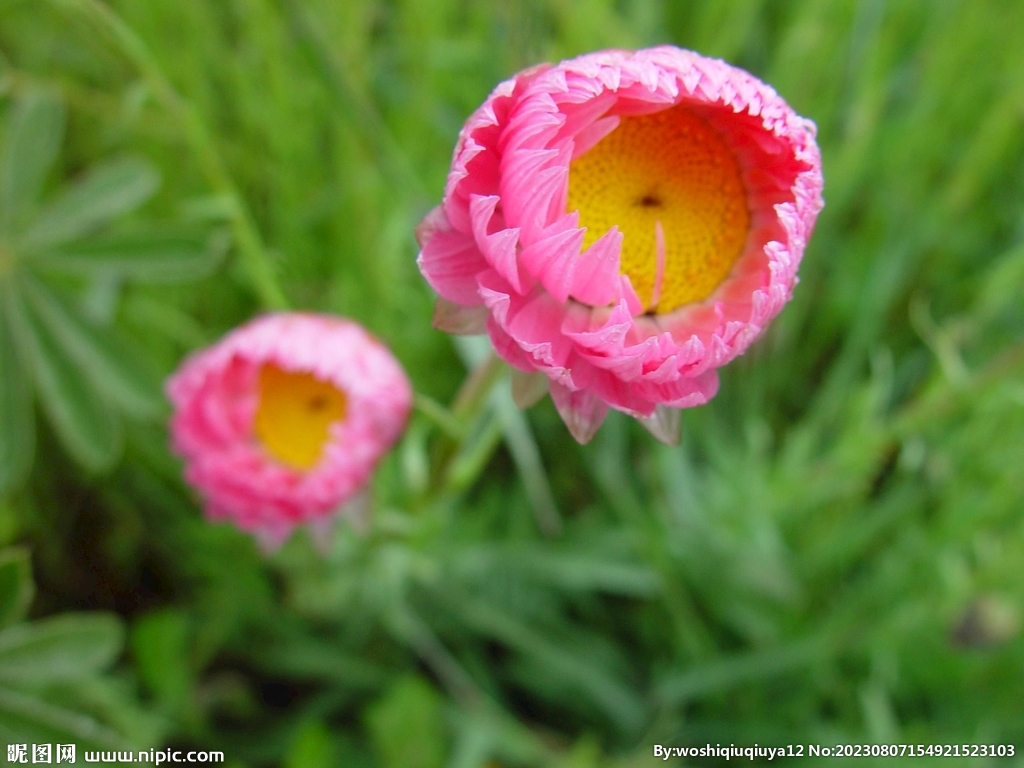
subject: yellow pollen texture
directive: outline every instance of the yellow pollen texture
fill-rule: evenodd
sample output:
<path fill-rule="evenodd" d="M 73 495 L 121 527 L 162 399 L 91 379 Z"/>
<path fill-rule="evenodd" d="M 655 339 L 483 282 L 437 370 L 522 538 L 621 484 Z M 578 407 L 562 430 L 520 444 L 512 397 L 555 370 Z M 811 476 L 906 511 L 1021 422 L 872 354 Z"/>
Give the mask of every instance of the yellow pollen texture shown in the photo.
<path fill-rule="evenodd" d="M 623 117 L 616 129 L 570 165 L 567 211 L 579 210 L 580 225 L 587 228 L 583 247 L 588 247 L 616 224 L 622 233 L 621 272 L 629 277 L 647 312 L 665 313 L 707 297 L 725 279 L 744 246 L 750 221 L 742 179 L 736 159 L 718 132 L 683 104 L 653 114 Z M 659 239 L 663 244 L 663 258 L 659 259 Z"/>
<path fill-rule="evenodd" d="M 267 452 L 278 461 L 295 469 L 309 470 L 320 460 L 331 424 L 345 416 L 346 396 L 336 387 L 309 374 L 289 372 L 269 363 L 261 368 L 258 379 L 259 402 L 254 421 L 255 434 Z"/>

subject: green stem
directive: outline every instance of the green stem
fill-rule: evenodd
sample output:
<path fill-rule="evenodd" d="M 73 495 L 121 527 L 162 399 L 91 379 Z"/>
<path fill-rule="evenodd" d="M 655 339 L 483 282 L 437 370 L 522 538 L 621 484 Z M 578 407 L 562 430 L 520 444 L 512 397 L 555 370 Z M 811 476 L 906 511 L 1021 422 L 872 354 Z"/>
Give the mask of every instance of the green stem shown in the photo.
<path fill-rule="evenodd" d="M 492 351 L 471 373 L 463 384 L 452 403 L 451 411 L 455 417 L 463 421 L 467 421 L 469 416 L 476 414 L 484 404 L 492 388 L 505 370 L 502 360 Z"/>
<path fill-rule="evenodd" d="M 98 0 L 53 0 L 77 9 L 109 35 L 126 58 L 134 65 L 160 104 L 177 119 L 183 128 L 186 140 L 196 157 L 207 181 L 214 190 L 232 200 L 230 222 L 242 265 L 259 300 L 268 309 L 287 309 L 288 302 L 275 277 L 259 231 L 208 131 L 192 104 L 178 94 L 141 38 L 110 8 Z"/>
<path fill-rule="evenodd" d="M 466 437 L 474 432 L 473 427 L 482 414 L 493 386 L 499 381 L 505 369 L 504 363 L 492 352 L 471 371 L 453 400 L 447 412 L 457 423 L 463 426 L 458 437 L 446 433 L 450 439 L 436 445 L 433 454 L 430 490 L 436 492 L 447 486 L 453 463 L 459 455 Z"/>
<path fill-rule="evenodd" d="M 461 440 L 465 433 L 465 425 L 451 413 L 448 409 L 428 396 L 417 393 L 414 399 L 414 409 L 423 415 L 444 432 L 446 436 L 455 441 Z"/>

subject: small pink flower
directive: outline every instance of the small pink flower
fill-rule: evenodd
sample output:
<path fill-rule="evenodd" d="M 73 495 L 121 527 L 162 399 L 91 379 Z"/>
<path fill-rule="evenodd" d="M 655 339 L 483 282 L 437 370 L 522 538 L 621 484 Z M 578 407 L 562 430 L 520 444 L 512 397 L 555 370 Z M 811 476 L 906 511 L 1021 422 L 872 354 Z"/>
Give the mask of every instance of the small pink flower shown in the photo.
<path fill-rule="evenodd" d="M 439 296 L 434 325 L 453 333 L 488 333 L 496 352 L 518 372 L 544 374 L 555 405 L 577 441 L 589 441 L 611 406 L 640 419 L 660 438 L 669 442 L 678 435 L 678 409 L 704 404 L 718 391 L 717 369 L 745 351 L 790 298 L 798 265 L 822 203 L 822 175 L 814 125 L 794 112 L 771 87 L 729 64 L 665 45 L 635 52 L 612 50 L 528 70 L 499 85 L 461 130 L 442 203 L 421 222 L 419 268 Z M 521 394 L 530 390 L 521 377 L 513 383 Z"/>
<path fill-rule="evenodd" d="M 190 356 L 167 382 L 167 394 L 175 409 L 170 425 L 174 449 L 186 460 L 185 478 L 201 493 L 210 519 L 231 518 L 241 529 L 253 532 L 269 547 L 281 543 L 297 524 L 327 525 L 336 513 L 355 514 L 361 505 L 355 503 L 371 477 L 375 465 L 401 434 L 411 408 L 412 389 L 403 369 L 387 348 L 352 321 L 314 314 L 283 313 L 263 316 L 233 331 L 213 346 Z"/>

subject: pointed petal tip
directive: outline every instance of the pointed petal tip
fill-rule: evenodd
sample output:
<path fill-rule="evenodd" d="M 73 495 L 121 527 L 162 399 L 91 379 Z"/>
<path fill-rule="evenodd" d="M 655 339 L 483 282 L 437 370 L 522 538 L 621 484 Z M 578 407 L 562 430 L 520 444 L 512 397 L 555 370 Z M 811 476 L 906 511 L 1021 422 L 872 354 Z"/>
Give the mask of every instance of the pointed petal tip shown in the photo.
<path fill-rule="evenodd" d="M 609 407 L 606 403 L 588 390 L 572 391 L 557 382 L 551 382 L 549 386 L 552 398 L 558 412 L 573 438 L 582 445 L 588 443 L 594 436 L 606 417 Z"/>
<path fill-rule="evenodd" d="M 368 488 L 364 488 L 338 509 L 336 517 L 345 519 L 358 534 L 365 535 L 369 532 L 372 502 L 371 495 Z"/>
<path fill-rule="evenodd" d="M 290 536 L 292 532 L 292 527 L 283 527 L 269 526 L 254 530 L 251 532 L 262 555 L 269 557 L 275 554 L 279 551 Z"/>
<path fill-rule="evenodd" d="M 519 409 L 524 410 L 531 407 L 541 400 L 548 391 L 548 379 L 544 374 L 536 372 L 528 373 L 512 367 L 511 380 L 511 392 L 514 403 Z"/>
<path fill-rule="evenodd" d="M 446 230 L 450 228 L 442 206 L 438 205 L 428 212 L 422 221 L 415 227 L 414 234 L 418 245 L 422 248 L 427 241 L 432 237 L 435 232 Z"/>
<path fill-rule="evenodd" d="M 637 421 L 653 436 L 662 443 L 669 446 L 678 446 L 681 439 L 681 409 L 658 405 L 650 417 L 638 417 Z"/>
<path fill-rule="evenodd" d="M 333 514 L 310 521 L 307 525 L 307 528 L 315 550 L 322 556 L 327 555 L 330 551 L 334 536 L 336 520 Z"/>
<path fill-rule="evenodd" d="M 485 333 L 488 311 L 485 306 L 464 306 L 439 297 L 436 302 L 432 322 L 433 327 L 441 331 L 457 335 L 479 335 Z"/>

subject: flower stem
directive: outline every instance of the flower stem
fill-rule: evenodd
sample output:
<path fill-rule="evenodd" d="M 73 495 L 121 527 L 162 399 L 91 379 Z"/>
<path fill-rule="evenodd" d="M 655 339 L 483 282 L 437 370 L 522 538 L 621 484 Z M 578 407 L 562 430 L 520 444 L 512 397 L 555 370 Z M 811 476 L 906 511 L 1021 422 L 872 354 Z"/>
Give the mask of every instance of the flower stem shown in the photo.
<path fill-rule="evenodd" d="M 450 412 L 447 408 L 428 396 L 418 393 L 414 397 L 414 408 L 436 426 L 444 432 L 446 436 L 453 440 L 458 441 L 463 438 L 465 431 L 465 425 Z"/>
<path fill-rule="evenodd" d="M 477 365 L 464 382 L 453 401 L 451 411 L 456 418 L 465 421 L 472 415 L 476 414 L 485 403 L 492 388 L 505 370 L 504 364 L 498 356 L 492 351 L 484 360 Z"/>
<path fill-rule="evenodd" d="M 205 125 L 193 105 L 178 94 L 141 38 L 110 8 L 98 0 L 53 0 L 58 3 L 72 7 L 85 15 L 110 37 L 124 56 L 133 64 L 160 104 L 178 121 L 207 181 L 213 189 L 231 200 L 230 223 L 241 262 L 253 290 L 266 309 L 287 309 L 288 302 L 276 279 L 259 231 Z"/>
<path fill-rule="evenodd" d="M 459 435 L 453 435 L 448 429 L 442 428 L 449 439 L 435 446 L 433 453 L 430 491 L 434 493 L 448 486 L 453 466 L 465 446 L 464 441 L 474 432 L 473 427 L 486 408 L 491 390 L 500 379 L 505 369 L 504 363 L 492 352 L 470 372 L 457 393 L 447 413 L 460 427 Z M 422 413 L 422 404 L 417 404 Z"/>

